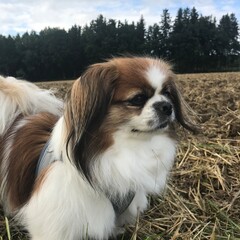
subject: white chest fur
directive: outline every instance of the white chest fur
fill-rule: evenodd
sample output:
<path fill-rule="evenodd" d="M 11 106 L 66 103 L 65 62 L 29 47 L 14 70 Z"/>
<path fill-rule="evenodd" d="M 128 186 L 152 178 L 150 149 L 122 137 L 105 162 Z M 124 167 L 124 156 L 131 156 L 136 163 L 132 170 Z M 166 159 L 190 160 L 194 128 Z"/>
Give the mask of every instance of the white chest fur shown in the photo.
<path fill-rule="evenodd" d="M 145 210 L 147 206 L 147 193 L 158 193 L 164 188 L 169 171 L 173 163 L 175 152 L 175 142 L 166 135 L 135 135 L 132 139 L 126 138 L 125 134 L 120 132 L 114 135 L 114 143 L 104 154 L 94 161 L 93 170 L 94 177 L 101 189 L 106 189 L 112 194 L 123 195 L 133 189 L 136 193 L 132 202 L 126 211 L 117 219 L 113 208 L 108 198 L 104 195 L 94 190 L 81 176 L 77 170 L 71 163 L 66 161 L 54 163 L 45 181 L 41 188 L 20 211 L 18 217 L 25 221 L 34 240 L 46 239 L 57 240 L 77 239 L 84 238 L 87 234 L 91 237 L 98 239 L 107 239 L 109 235 L 114 234 L 116 227 L 133 220 L 136 216 L 138 210 L 141 211 Z"/>
<path fill-rule="evenodd" d="M 153 135 L 149 133 L 145 134 L 135 134 L 130 139 L 128 134 L 125 135 L 124 132 L 117 132 L 114 137 L 114 145 L 102 155 L 101 160 L 96 162 L 94 170 L 94 174 L 102 188 L 112 189 L 113 194 L 116 190 L 117 191 L 123 194 L 130 190 L 136 190 L 141 189 L 148 193 L 159 193 L 164 188 L 167 175 L 172 166 L 175 155 L 175 141 L 167 136 L 166 134 Z"/>

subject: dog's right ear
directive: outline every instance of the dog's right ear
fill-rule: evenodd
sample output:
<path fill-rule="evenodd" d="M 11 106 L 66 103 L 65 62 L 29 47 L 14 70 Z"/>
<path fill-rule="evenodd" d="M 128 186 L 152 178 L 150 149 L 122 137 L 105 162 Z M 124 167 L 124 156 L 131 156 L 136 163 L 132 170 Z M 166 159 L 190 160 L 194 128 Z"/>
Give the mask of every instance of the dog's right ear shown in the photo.
<path fill-rule="evenodd" d="M 68 135 L 67 144 L 67 152 L 71 152 L 73 156 L 71 156 L 75 162 L 76 166 L 83 172 L 86 177 L 89 173 L 88 171 L 89 157 L 84 152 L 88 147 L 89 143 L 90 143 L 95 131 L 99 129 L 105 117 L 110 105 L 114 92 L 115 86 L 115 82 L 118 77 L 117 69 L 110 63 L 106 62 L 106 63 L 95 64 L 89 67 L 86 71 L 73 85 L 71 90 L 68 95 L 66 103 L 64 116 L 67 129 L 67 137 Z"/>
<path fill-rule="evenodd" d="M 163 91 L 167 92 L 170 99 L 173 104 L 177 122 L 181 125 L 186 129 L 196 134 L 199 133 L 199 132 L 201 128 L 190 118 L 194 116 L 196 119 L 197 115 L 184 100 L 175 82 L 175 75 L 173 75 L 165 84 Z"/>

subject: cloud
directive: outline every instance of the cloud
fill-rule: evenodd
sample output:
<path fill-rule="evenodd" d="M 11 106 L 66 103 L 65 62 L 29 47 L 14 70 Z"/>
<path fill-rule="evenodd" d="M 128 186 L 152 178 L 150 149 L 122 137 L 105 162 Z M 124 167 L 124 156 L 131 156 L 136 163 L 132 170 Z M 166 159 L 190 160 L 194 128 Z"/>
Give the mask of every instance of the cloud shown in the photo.
<path fill-rule="evenodd" d="M 194 3 L 194 5 L 199 12 L 204 16 L 208 16 L 213 15 L 211 16 L 216 17 L 217 21 L 219 21 L 223 15 L 228 14 L 234 13 L 238 14 L 238 17 L 240 17 L 239 12 L 240 12 L 238 0 L 232 0 L 228 1 L 224 0 L 223 1 L 203 0 L 197 0 L 199 1 L 194 1 L 191 5 L 192 7 Z"/>
<path fill-rule="evenodd" d="M 105 0 L 71 0 L 67 1 L 63 0 L 7 0 L 9 1 L 0 0 L 0 23 L 0 33 L 5 35 L 9 34 L 24 33 L 24 32 L 34 30 L 38 32 L 46 27 L 58 27 L 67 29 L 75 24 L 83 26 L 90 23 L 91 20 L 96 19 L 99 14 L 103 14 L 107 19 L 111 18 L 122 21 L 127 20 L 130 22 L 139 20 L 142 14 L 144 17 L 145 21 L 149 26 L 160 21 L 163 9 L 169 9 L 172 19 L 176 16 L 177 11 L 181 6 L 182 8 L 195 6 L 199 13 L 205 15 L 212 15 L 220 19 L 221 16 L 227 13 L 235 12 L 238 19 L 240 18 L 240 4 L 238 0 L 231 0 L 227 1 L 223 0 L 183 0 L 179 1 L 175 0 L 123 0 L 125 1 L 113 0 L 109 1 Z"/>

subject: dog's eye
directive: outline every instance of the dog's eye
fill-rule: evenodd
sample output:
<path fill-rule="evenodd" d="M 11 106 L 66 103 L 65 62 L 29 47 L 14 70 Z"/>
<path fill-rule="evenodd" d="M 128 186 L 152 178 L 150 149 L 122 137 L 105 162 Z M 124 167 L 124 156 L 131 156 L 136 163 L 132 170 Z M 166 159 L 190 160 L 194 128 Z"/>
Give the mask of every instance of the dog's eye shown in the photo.
<path fill-rule="evenodd" d="M 171 93 L 169 88 L 164 88 L 161 93 L 163 95 L 169 98 L 170 96 L 171 98 Z"/>
<path fill-rule="evenodd" d="M 129 100 L 128 99 L 128 104 L 132 106 L 140 107 L 144 106 L 144 105 L 146 102 L 148 98 L 145 94 L 138 94 L 136 95 L 132 98 Z"/>

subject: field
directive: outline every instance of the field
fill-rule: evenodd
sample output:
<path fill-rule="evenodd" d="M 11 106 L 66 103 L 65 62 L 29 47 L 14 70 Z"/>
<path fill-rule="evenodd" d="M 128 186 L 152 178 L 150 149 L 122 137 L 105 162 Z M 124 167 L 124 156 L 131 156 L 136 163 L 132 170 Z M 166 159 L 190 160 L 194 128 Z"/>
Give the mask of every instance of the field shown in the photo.
<path fill-rule="evenodd" d="M 178 75 L 178 84 L 182 90 L 186 100 L 198 115 L 197 121 L 200 123 L 202 129 L 200 135 L 192 135 L 181 129 L 178 130 L 179 138 L 179 145 L 177 158 L 165 193 L 162 197 L 152 196 L 149 197 L 150 206 L 149 210 L 139 217 L 135 225 L 126 227 L 126 233 L 118 239 L 129 240 L 129 239 L 154 240 L 184 240 L 197 239 L 201 240 L 206 239 L 215 240 L 240 240 L 240 73 L 233 73 L 191 74 Z M 4 240 L 8 239 L 7 232 L 10 232 L 13 240 L 22 239 L 26 239 L 24 232 L 13 226 L 10 219 L 8 224 L 2 215 L 0 225 L 0 235 Z M 63 97 L 70 84 L 67 82 L 55 82 L 53 83 L 39 83 L 40 86 L 48 88 L 57 88 L 59 96 Z"/>

